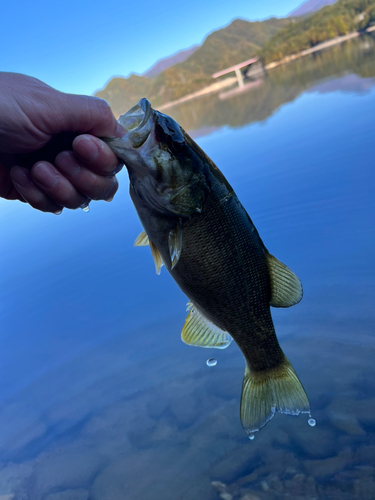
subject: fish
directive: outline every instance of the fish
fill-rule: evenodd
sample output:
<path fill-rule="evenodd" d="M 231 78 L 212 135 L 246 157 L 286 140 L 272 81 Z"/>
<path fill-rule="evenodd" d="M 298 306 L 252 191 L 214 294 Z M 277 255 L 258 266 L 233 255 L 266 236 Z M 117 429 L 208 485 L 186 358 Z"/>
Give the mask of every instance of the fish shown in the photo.
<path fill-rule="evenodd" d="M 148 100 L 144 98 L 118 119 L 126 131 L 124 137 L 106 140 L 110 147 L 128 170 L 130 195 L 144 230 L 135 241 L 135 246 L 150 246 L 157 275 L 164 266 L 188 299 L 188 313 L 181 335 L 182 341 L 189 345 L 209 348 L 226 349 L 234 338 L 246 361 L 241 395 L 240 416 L 242 425 L 250 438 L 270 421 L 276 412 L 295 415 L 310 412 L 309 399 L 291 364 L 280 347 L 272 320 L 270 307 L 290 307 L 302 300 L 303 290 L 299 278 L 268 251 L 252 221 L 230 184 L 216 165 L 173 118 L 152 108 Z"/>

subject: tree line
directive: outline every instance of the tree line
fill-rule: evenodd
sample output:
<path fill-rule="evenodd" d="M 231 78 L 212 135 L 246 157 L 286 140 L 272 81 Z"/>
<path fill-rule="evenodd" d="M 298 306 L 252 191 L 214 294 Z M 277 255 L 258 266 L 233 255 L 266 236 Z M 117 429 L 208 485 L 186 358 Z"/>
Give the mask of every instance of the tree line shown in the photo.
<path fill-rule="evenodd" d="M 265 64 L 280 60 L 287 56 L 301 52 L 325 41 L 359 30 L 363 30 L 375 23 L 375 0 L 338 0 L 338 2 L 332 5 L 324 7 L 316 13 L 299 21 L 292 19 L 288 25 L 283 28 L 266 43 L 259 54 L 264 65 Z"/>

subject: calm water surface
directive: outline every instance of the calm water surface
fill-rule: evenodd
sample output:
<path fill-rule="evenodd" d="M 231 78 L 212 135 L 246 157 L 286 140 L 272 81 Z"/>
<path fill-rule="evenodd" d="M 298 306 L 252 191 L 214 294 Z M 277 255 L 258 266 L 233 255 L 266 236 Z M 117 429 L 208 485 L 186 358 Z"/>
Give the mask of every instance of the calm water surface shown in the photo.
<path fill-rule="evenodd" d="M 113 203 L 93 203 L 89 213 L 64 211 L 60 217 L 43 214 L 16 202 L 0 202 L 2 235 L 0 250 L 0 499 L 27 500 L 179 500 L 368 499 L 375 499 L 375 373 L 374 242 L 375 40 L 367 36 L 274 70 L 258 85 L 239 95 L 210 96 L 167 111 L 189 130 L 227 177 L 252 218 L 269 250 L 300 276 L 305 290 L 303 302 L 291 309 L 273 311 L 278 339 L 306 388 L 317 425 L 310 428 L 307 416 L 278 415 L 249 442 L 239 421 L 239 403 L 244 367 L 243 357 L 234 343 L 225 351 L 209 351 L 183 345 L 179 334 L 184 323 L 186 299 L 165 270 L 157 277 L 149 249 L 132 247 L 141 227 L 128 195 L 126 171 L 120 174 L 121 189 Z M 206 362 L 212 356 L 218 364 L 209 368 Z"/>

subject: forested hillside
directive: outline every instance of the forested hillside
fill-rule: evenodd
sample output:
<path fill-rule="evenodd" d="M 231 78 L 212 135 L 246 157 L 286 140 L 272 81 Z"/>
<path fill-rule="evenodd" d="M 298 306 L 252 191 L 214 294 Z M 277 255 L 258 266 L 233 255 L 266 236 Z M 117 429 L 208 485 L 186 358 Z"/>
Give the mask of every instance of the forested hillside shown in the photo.
<path fill-rule="evenodd" d="M 362 30 L 375 23 L 375 0 L 339 0 L 333 5 L 328 5 L 309 17 L 277 19 L 273 18 L 260 22 L 249 22 L 242 19 L 236 19 L 226 27 L 210 34 L 199 48 L 186 61 L 174 65 L 151 78 L 133 75 L 128 78 L 114 78 L 96 95 L 107 100 L 117 116 L 124 113 L 142 97 L 147 97 L 152 103 L 156 107 L 201 89 L 213 83 L 212 74 L 223 69 L 248 59 L 258 54 L 264 64 L 280 60 L 287 56 L 312 47 L 320 43 L 357 30 Z"/>
<path fill-rule="evenodd" d="M 375 0 L 338 0 L 334 5 L 326 6 L 311 16 L 297 21 L 292 21 L 282 29 L 270 40 L 266 43 L 260 53 L 264 64 L 275 61 L 281 60 L 285 56 L 297 53 L 303 50 L 308 49 L 320 43 L 351 32 L 364 29 L 370 25 L 375 23 Z"/>
<path fill-rule="evenodd" d="M 261 47 L 281 29 L 289 23 L 290 19 L 280 19 L 272 18 L 261 22 L 251 22 L 240 19 L 236 19 L 228 26 L 212 33 L 206 38 L 201 47 L 197 50 L 183 63 L 177 64 L 160 73 L 153 78 L 132 75 L 128 78 L 113 78 L 103 90 L 99 91 L 96 95 L 107 100 L 116 114 L 122 114 L 133 105 L 142 97 L 147 96 L 155 107 L 202 88 L 212 83 L 212 73 L 250 58 L 260 51 Z"/>

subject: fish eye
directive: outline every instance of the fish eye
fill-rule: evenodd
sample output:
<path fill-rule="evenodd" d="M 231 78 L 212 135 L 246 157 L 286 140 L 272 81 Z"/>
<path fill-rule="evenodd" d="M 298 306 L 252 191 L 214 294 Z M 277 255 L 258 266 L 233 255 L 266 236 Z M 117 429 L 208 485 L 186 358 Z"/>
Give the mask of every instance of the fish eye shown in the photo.
<path fill-rule="evenodd" d="M 180 151 L 182 148 L 184 143 L 182 142 L 176 141 L 172 141 L 172 144 L 171 145 L 173 150 L 176 151 Z"/>

